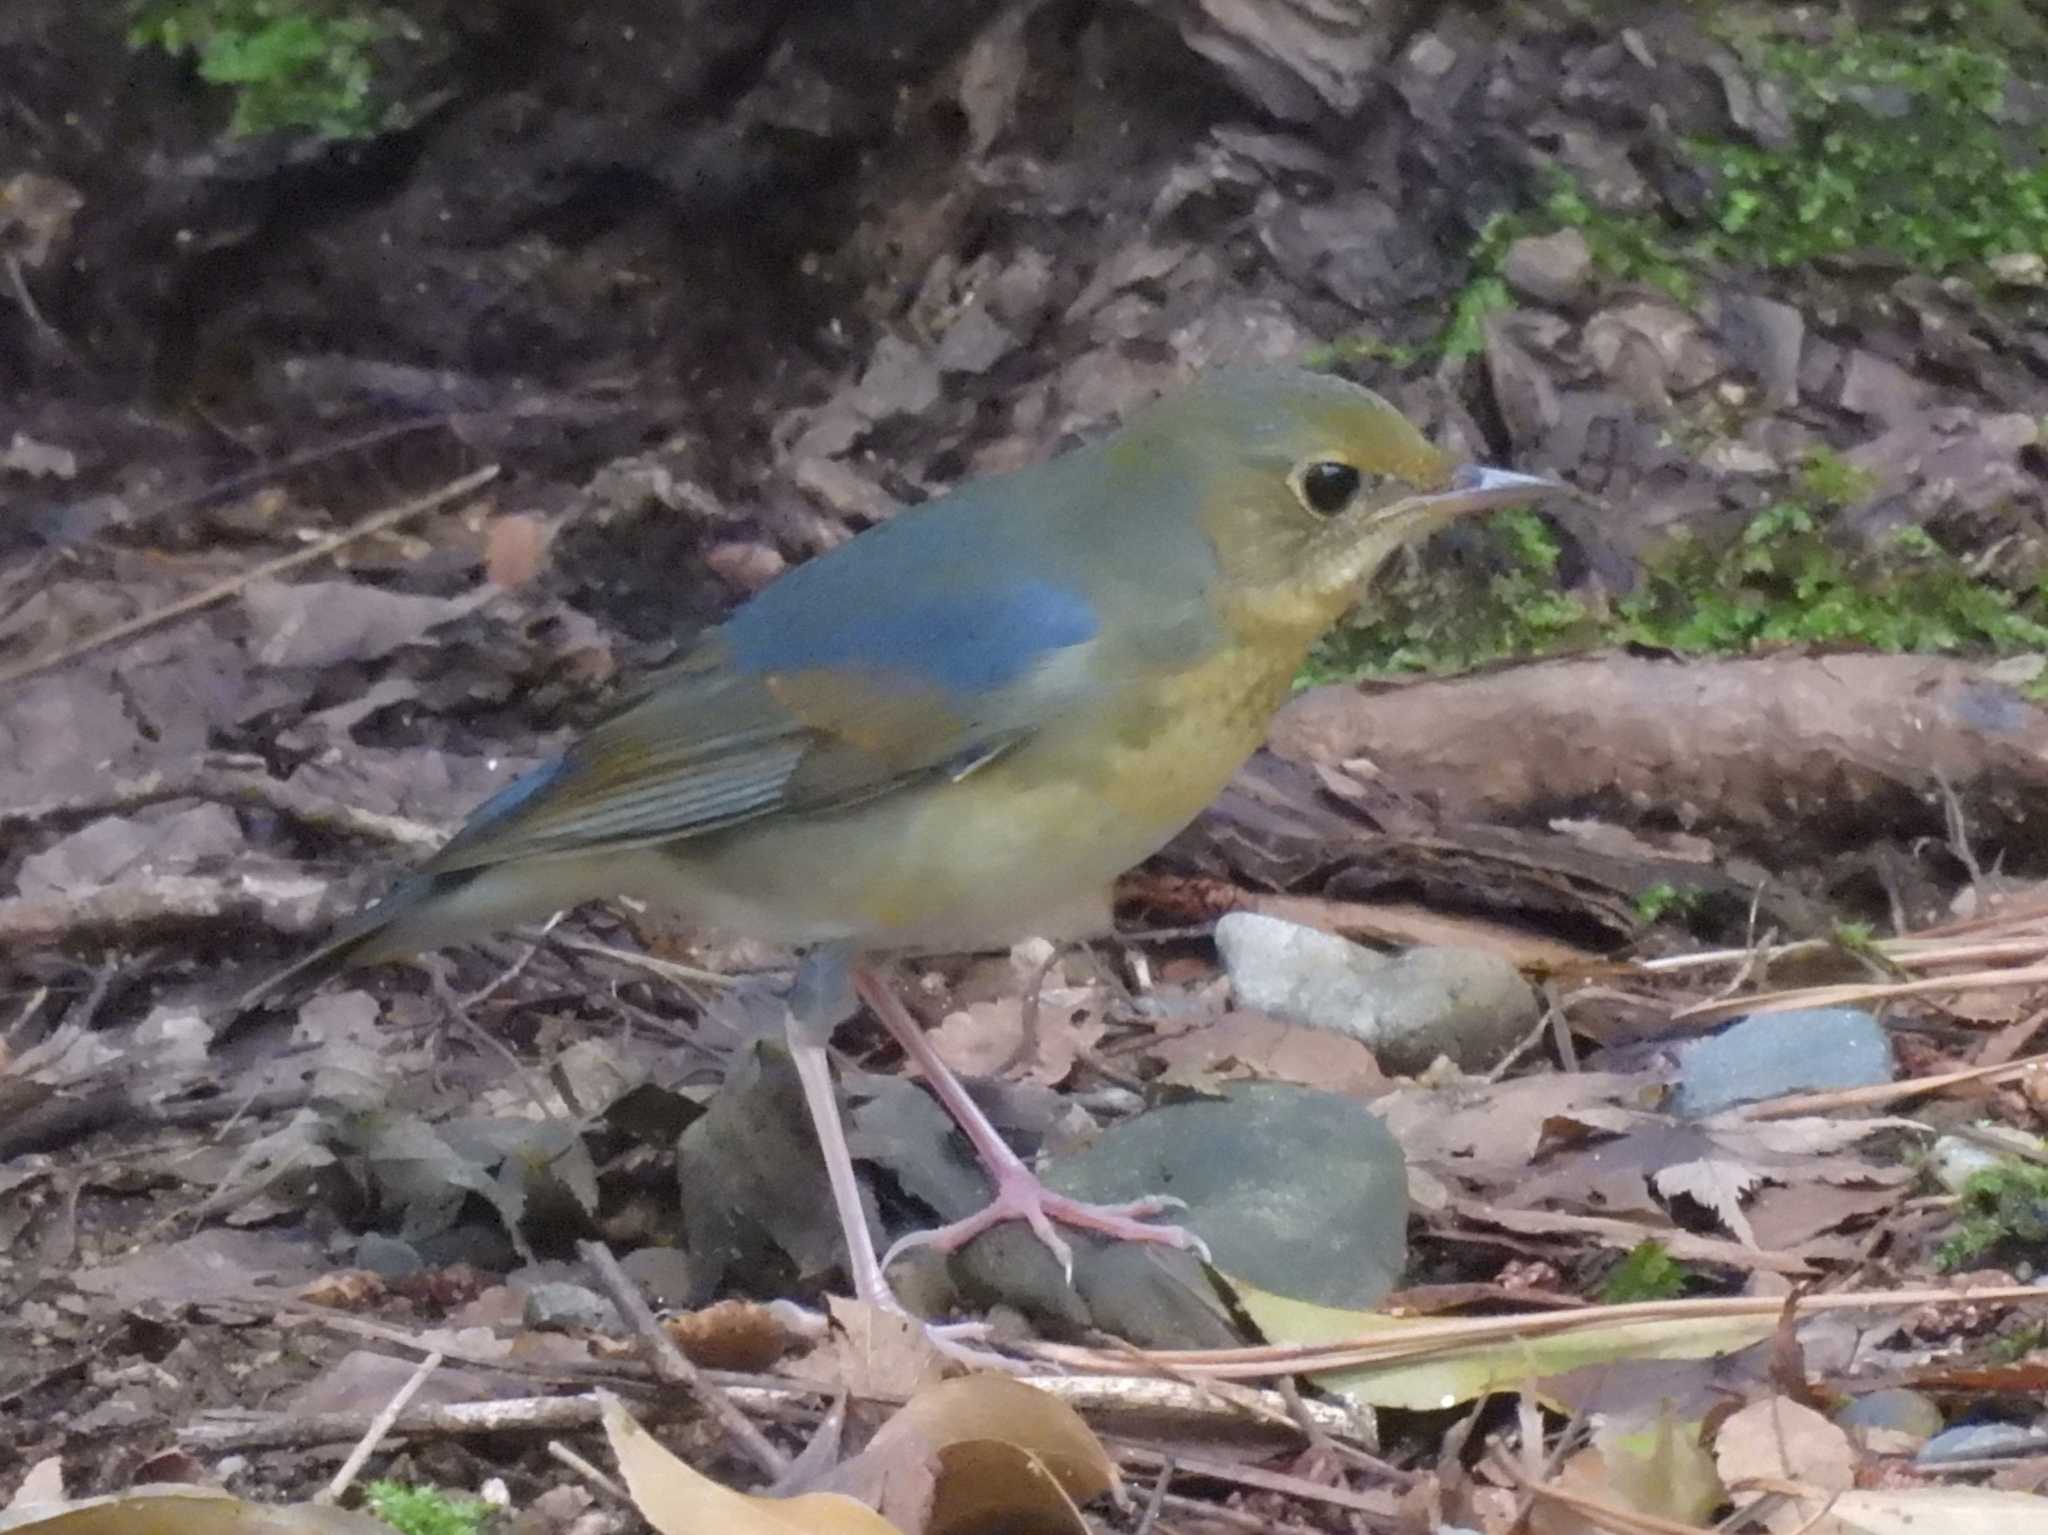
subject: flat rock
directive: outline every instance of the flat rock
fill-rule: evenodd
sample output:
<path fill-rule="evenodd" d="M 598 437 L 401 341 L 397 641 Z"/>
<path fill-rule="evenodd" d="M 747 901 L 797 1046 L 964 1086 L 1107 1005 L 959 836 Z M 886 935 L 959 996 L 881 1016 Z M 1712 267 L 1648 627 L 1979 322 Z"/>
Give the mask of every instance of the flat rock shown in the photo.
<path fill-rule="evenodd" d="M 1419 947 L 1391 957 L 1310 928 L 1253 913 L 1231 913 L 1217 923 L 1216 940 L 1239 1002 L 1289 1022 L 1349 1035 L 1371 1046 L 1385 1070 L 1411 1074 L 1425 1069 L 1441 1054 L 1468 1069 L 1483 1068 L 1500 1059 L 1536 1022 L 1540 1012 L 1536 995 L 1512 964 L 1491 951 L 1453 947 Z"/>
<path fill-rule="evenodd" d="M 1741 1103 L 1759 1101 L 1795 1092 L 1838 1090 L 1892 1082 L 1895 1071 L 1889 1037 L 1873 1016 L 1861 1009 L 1843 1007 L 1804 1009 L 1747 1016 L 1715 1036 L 1689 1044 L 1680 1054 L 1680 1080 L 1673 1111 L 1698 1118 Z"/>

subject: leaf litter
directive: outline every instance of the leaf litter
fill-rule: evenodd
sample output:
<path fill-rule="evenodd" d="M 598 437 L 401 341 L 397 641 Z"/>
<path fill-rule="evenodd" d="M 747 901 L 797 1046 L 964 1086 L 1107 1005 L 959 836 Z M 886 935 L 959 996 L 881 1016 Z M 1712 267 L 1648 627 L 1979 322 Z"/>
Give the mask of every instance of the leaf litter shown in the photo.
<path fill-rule="evenodd" d="M 619 507 L 577 504 L 562 518 L 462 501 L 481 479 L 346 530 L 362 557 L 350 579 L 283 580 L 216 552 L 139 551 L 119 541 L 0 616 L 15 687 L 0 712 L 0 816 L 10 839 L 0 930 L 27 939 L 0 1030 L 0 1405 L 25 1477 L 17 1504 L 58 1504 L 70 1479 L 127 1478 L 123 1434 L 213 1474 L 236 1456 L 249 1490 L 301 1495 L 306 1459 L 353 1441 L 417 1472 L 471 1480 L 510 1470 L 529 1510 L 568 1485 L 559 1464 L 504 1448 L 573 1433 L 587 1451 L 602 1422 L 644 1512 L 680 1528 L 1078 1528 L 1121 1455 L 1149 1477 L 1165 1516 L 1189 1490 L 1241 1521 L 1538 1510 L 1539 1528 L 1701 1527 L 1730 1499 L 1767 1528 L 2009 1530 L 2038 1515 L 2039 1459 L 1966 1473 L 2013 1485 L 1936 1484 L 1907 1454 L 1851 1442 L 1834 1404 L 1880 1380 L 1907 1380 L 1950 1418 L 2038 1413 L 2040 1255 L 2007 1241 L 1997 1270 L 1935 1282 L 1958 1201 L 1921 1175 L 1936 1131 L 2039 1124 L 2048 907 L 2039 892 L 1974 873 L 1956 919 L 1888 938 L 1779 940 L 1652 954 L 1681 940 L 1644 919 L 1621 874 L 1657 864 L 1719 879 L 1711 816 L 1686 836 L 1580 818 L 1492 834 L 1416 808 L 1442 785 L 1350 750 L 1308 766 L 1264 757 L 1185 845 L 1126 887 L 1126 915 L 1202 919 L 1256 910 L 1350 936 L 1458 944 L 1506 953 L 1548 987 L 1549 1027 L 1495 1081 L 1434 1067 L 1392 1077 L 1359 1041 L 1237 1008 L 1200 935 L 1130 943 L 1119 952 L 933 961 L 913 984 L 940 1042 L 1001 1123 L 1055 1166 L 1110 1160 L 1170 1116 L 1211 1127 L 1234 1105 L 1275 1089 L 1329 1116 L 1263 1147 L 1208 1130 L 1151 1159 L 1246 1220 L 1217 1267 L 1083 1266 L 1084 1313 L 1073 1323 L 1056 1286 L 1025 1294 L 998 1232 L 982 1283 L 997 1343 L 1085 1406 L 1079 1417 L 1014 1395 L 1032 1388 L 989 1375 L 944 1378 L 953 1367 L 923 1332 L 833 1294 L 837 1261 L 808 1132 L 772 1045 L 773 1013 L 689 993 L 679 939 L 642 912 L 577 914 L 552 934 L 435 961 L 426 987 L 385 974 L 205 1052 L 204 1009 L 179 993 L 215 969 L 272 958 L 360 895 L 364 851 L 416 848 L 507 779 L 595 704 L 618 660 L 659 660 L 579 605 L 590 596 L 564 576 L 578 521 L 609 522 Z M 1787 1091 L 1707 1120 L 1670 1113 L 1665 1048 L 1732 1016 L 1829 1001 L 1879 1007 L 1910 1077 L 1873 1090 Z M 600 1306 L 541 1329 L 528 1301 L 589 1277 L 562 1256 L 593 1235 L 665 1263 L 677 1334 L 755 1373 L 715 1384 L 791 1446 L 818 1429 L 824 1464 L 809 1485 L 750 1497 L 732 1447 L 639 1360 L 644 1343 Z M 959 1214 L 982 1194 L 943 1119 L 870 1033 L 839 1040 L 865 1196 L 885 1234 Z M 30 1515 L 54 1532 L 163 1514 L 168 1529 L 363 1527 L 191 1488 Z M 928 360 L 891 341 L 811 425 L 852 441 L 914 400 L 938 409 Z M 1357 1158 L 1328 1126 L 1346 1116 L 1388 1127 L 1412 1198 L 1387 1230 L 1333 1213 L 1360 1204 Z M 1199 252 L 1141 239 L 1105 265 L 1077 310 L 1174 285 Z M 1033 1343 L 1033 1329 L 1148 1313 L 1202 1332 L 1151 1352 L 1099 1341 Z M 1263 160 L 1309 154 L 1305 142 L 1233 129 L 1200 152 L 1264 188 Z M 1588 1301 L 1639 1250 L 1686 1294 L 1628 1306 Z M 1016 37 L 983 37 L 970 74 L 989 143 L 1012 97 L 987 72 L 1021 49 Z M 304 509 L 280 497 L 220 519 L 295 538 Z M 726 567 L 779 567 L 759 528 L 720 528 Z M 379 1427 L 417 1359 L 466 1360 Z M 1462 1294 L 1475 1315 L 1418 1316 L 1388 1283 Z M 1580 1303 L 1518 1310 L 1508 1278 L 1520 1268 Z M 879 501 L 863 475 L 826 452 L 809 479 Z M 17 438 L 17 473 L 57 471 L 67 450 Z M 788 509 L 792 554 L 844 530 Z M 1369 697 L 1319 695 L 1316 711 L 1370 721 Z M 1785 696 L 1841 691 L 1823 658 Z M 701 486 L 653 496 L 670 513 L 716 503 Z M 652 1456 L 627 1400 L 689 1463 Z M 1102 392 L 1133 371 L 1125 358 L 1091 354 Z M 1795 1383 L 1772 1351 L 1782 1333 L 1806 1361 Z M 851 1456 L 819 1428 L 845 1403 Z M 1032 397 L 1063 432 L 1070 398 Z M 1461 1440 L 1448 1414 L 1488 1398 Z M 1517 368 L 1503 333 L 1486 366 Z"/>

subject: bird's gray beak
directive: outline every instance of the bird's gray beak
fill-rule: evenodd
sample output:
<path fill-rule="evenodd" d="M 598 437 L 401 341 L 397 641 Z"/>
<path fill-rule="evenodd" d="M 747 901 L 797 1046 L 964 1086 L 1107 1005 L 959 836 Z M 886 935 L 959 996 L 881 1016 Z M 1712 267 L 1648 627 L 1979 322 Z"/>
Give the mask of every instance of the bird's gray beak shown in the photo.
<path fill-rule="evenodd" d="M 1477 465 L 1465 465 L 1455 469 L 1450 490 L 1422 499 L 1446 510 L 1468 513 L 1541 499 L 1569 491 L 1569 487 L 1558 481 L 1544 477 Z"/>
<path fill-rule="evenodd" d="M 1414 538 L 1444 526 L 1465 515 L 1572 493 L 1571 487 L 1550 478 L 1476 465 L 1464 465 L 1454 470 L 1449 489 L 1409 497 L 1384 507 L 1373 520 L 1376 525 L 1397 527 L 1404 538 Z"/>

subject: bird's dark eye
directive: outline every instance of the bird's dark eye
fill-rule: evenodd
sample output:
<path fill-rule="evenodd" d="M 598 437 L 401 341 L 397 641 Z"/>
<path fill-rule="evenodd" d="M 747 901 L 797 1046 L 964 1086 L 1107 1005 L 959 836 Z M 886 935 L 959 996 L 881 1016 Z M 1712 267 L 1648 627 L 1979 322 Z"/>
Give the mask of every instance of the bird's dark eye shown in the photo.
<path fill-rule="evenodd" d="M 1348 463 L 1332 460 L 1311 462 L 1300 472 L 1300 494 L 1309 508 L 1320 515 L 1334 515 L 1350 503 L 1357 493 L 1361 483 L 1360 471 Z"/>

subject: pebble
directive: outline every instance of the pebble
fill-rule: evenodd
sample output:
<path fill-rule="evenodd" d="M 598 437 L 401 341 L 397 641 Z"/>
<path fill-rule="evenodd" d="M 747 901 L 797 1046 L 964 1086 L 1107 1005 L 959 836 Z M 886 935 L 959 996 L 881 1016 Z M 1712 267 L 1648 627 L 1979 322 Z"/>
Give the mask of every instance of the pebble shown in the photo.
<path fill-rule="evenodd" d="M 526 1293 L 523 1305 L 523 1322 L 534 1330 L 620 1332 L 623 1328 L 615 1306 L 609 1299 L 586 1287 L 562 1281 L 547 1281 L 533 1285 Z"/>
<path fill-rule="evenodd" d="M 1703 1117 L 1733 1106 L 1799 1092 L 1838 1090 L 1893 1082 L 1895 1068 L 1888 1034 L 1871 1014 L 1860 1009 L 1835 1006 L 1746 1016 L 1716 1035 L 1686 1045 L 1680 1053 L 1678 1088 L 1672 1110 L 1685 1117 Z"/>
<path fill-rule="evenodd" d="M 1914 1465 L 1934 1466 L 1949 1462 L 2039 1454 L 2048 1448 L 2048 1429 L 2009 1423 L 1980 1423 L 1947 1429 L 1931 1438 L 1914 1457 Z"/>
<path fill-rule="evenodd" d="M 1932 1399 L 1920 1392 L 1902 1388 L 1884 1388 L 1853 1398 L 1832 1415 L 1834 1423 L 1844 1428 L 1889 1430 L 1928 1440 L 1941 1433 L 1944 1421 L 1942 1412 Z"/>
<path fill-rule="evenodd" d="M 1939 1183 L 1951 1193 L 1960 1193 L 1970 1178 L 1979 1173 L 2012 1168 L 2048 1156 L 2048 1140 L 2010 1126 L 1986 1123 L 1978 1125 L 1974 1136 L 1944 1135 L 1935 1140 L 1930 1152 L 1930 1165 Z M 2014 1148 L 2010 1154 L 2002 1153 L 1985 1141 L 2001 1142 Z"/>
<path fill-rule="evenodd" d="M 1537 996 L 1510 961 L 1488 950 L 1444 946 L 1418 947 L 1392 957 L 1309 927 L 1254 913 L 1226 914 L 1217 924 L 1216 941 L 1239 1004 L 1291 1023 L 1349 1035 L 1367 1044 L 1387 1071 L 1413 1075 L 1444 1055 L 1466 1070 L 1483 1070 L 1500 1060 L 1534 1025 L 1541 1013 Z"/>

